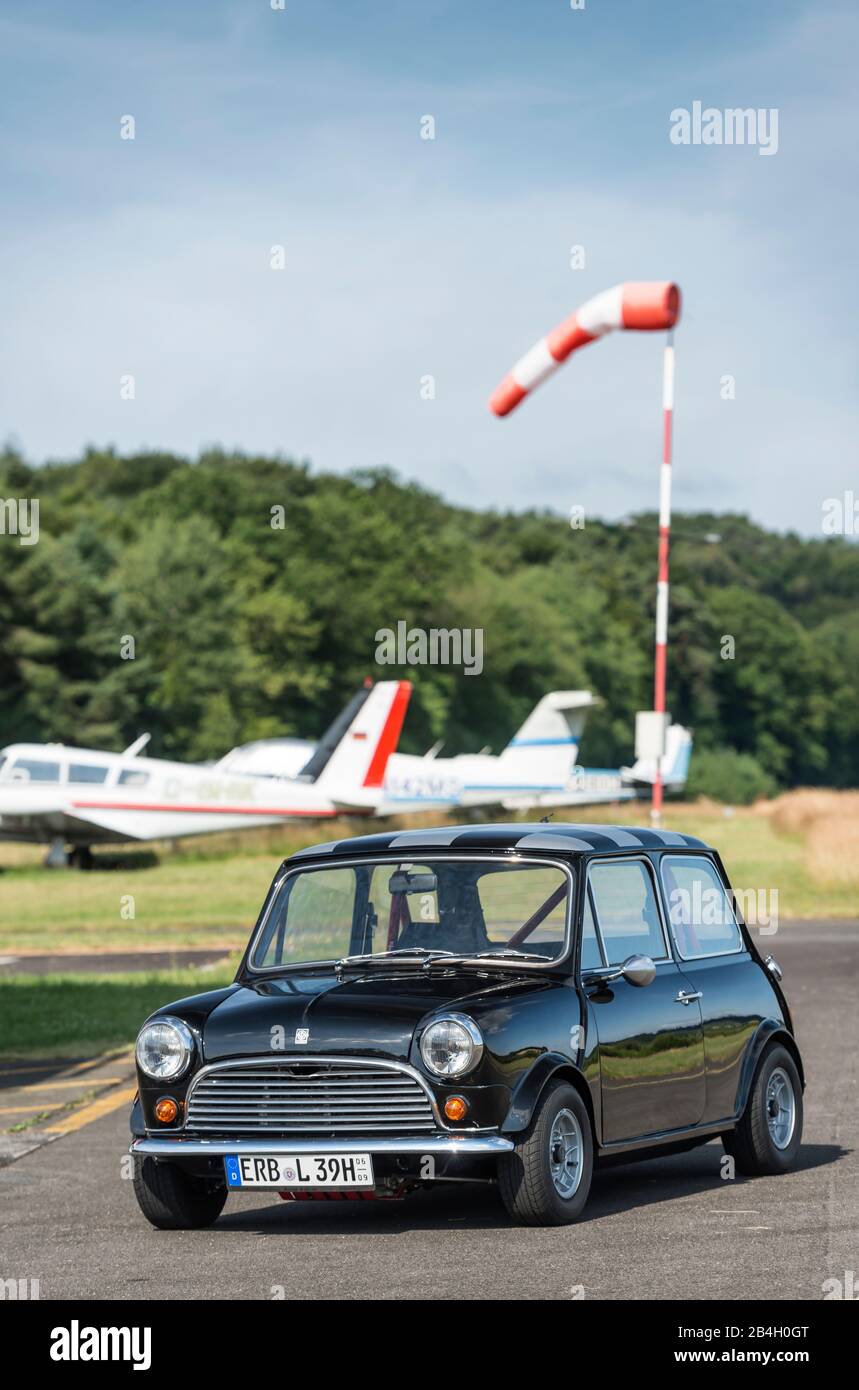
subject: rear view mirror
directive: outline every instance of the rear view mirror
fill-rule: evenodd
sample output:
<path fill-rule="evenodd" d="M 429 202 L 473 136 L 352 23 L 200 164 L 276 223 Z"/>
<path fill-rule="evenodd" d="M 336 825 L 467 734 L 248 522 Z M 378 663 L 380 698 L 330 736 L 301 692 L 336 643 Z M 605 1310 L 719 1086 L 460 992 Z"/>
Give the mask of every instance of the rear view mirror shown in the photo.
<path fill-rule="evenodd" d="M 437 889 L 437 876 L 431 872 L 419 872 L 397 871 L 390 877 L 388 888 L 390 893 L 435 893 Z"/>

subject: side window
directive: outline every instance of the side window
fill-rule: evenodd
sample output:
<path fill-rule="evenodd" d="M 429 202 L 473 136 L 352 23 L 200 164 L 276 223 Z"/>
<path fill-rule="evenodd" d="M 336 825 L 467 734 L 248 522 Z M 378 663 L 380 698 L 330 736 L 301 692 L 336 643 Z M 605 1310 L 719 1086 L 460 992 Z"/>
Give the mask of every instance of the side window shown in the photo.
<path fill-rule="evenodd" d="M 685 960 L 743 949 L 742 937 L 730 902 L 714 864 L 708 858 L 693 856 L 664 856 L 661 865 L 661 873 L 670 923 L 679 954 Z"/>
<path fill-rule="evenodd" d="M 603 963 L 596 932 L 593 914 L 591 907 L 590 894 L 586 892 L 582 929 L 581 956 L 581 970 L 595 969 L 601 967 Z"/>
<path fill-rule="evenodd" d="M 645 954 L 656 960 L 665 959 L 666 951 L 654 886 L 647 867 L 642 861 L 619 860 L 592 863 L 589 873 L 596 913 L 608 963 L 617 966 L 632 954 Z"/>
<path fill-rule="evenodd" d="M 147 772 L 135 769 L 126 769 L 120 772 L 118 779 L 118 785 L 124 785 L 143 786 L 147 784 L 149 780 L 149 773 Z"/>
<path fill-rule="evenodd" d="M 60 763 L 32 759 L 18 758 L 14 763 L 11 770 L 12 780 L 34 782 L 51 782 L 58 783 L 60 779 Z"/>
<path fill-rule="evenodd" d="M 68 782 L 79 784 L 100 784 L 106 781 L 108 767 L 92 765 L 71 763 L 69 769 Z"/>

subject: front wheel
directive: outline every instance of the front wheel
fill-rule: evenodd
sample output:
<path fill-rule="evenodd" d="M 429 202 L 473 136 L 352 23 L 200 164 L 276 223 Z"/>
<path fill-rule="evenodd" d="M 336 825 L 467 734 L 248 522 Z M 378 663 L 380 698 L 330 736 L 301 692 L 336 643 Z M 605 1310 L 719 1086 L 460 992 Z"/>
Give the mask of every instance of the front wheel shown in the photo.
<path fill-rule="evenodd" d="M 512 1151 L 498 1159 L 498 1173 L 501 1195 L 509 1215 L 518 1222 L 529 1225 L 562 1225 L 576 1221 L 582 1213 L 589 1194 L 593 1164 L 593 1139 L 587 1109 L 577 1090 L 566 1082 L 559 1081 L 549 1085 L 543 1094 L 527 1131 Z"/>
<path fill-rule="evenodd" d="M 212 1225 L 221 1213 L 227 1197 L 226 1183 L 194 1177 L 170 1162 L 157 1162 L 150 1157 L 135 1158 L 133 1185 L 138 1204 L 143 1214 L 152 1225 L 160 1229 L 200 1229 Z"/>
<path fill-rule="evenodd" d="M 803 1119 L 802 1087 L 796 1065 L 791 1055 L 783 1046 L 775 1045 L 766 1051 L 758 1067 L 743 1116 L 735 1129 L 722 1135 L 725 1151 L 734 1158 L 737 1171 L 750 1176 L 782 1173 L 793 1165 L 801 1142 Z"/>

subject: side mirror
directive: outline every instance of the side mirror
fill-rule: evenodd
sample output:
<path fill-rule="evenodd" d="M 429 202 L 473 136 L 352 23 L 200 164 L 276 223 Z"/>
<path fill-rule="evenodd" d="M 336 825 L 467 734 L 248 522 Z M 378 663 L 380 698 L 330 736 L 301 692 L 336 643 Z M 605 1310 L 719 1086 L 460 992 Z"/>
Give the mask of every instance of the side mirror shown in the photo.
<path fill-rule="evenodd" d="M 643 955 L 632 955 L 624 961 L 621 971 L 623 978 L 629 983 L 637 987 L 643 987 L 652 983 L 656 974 L 655 964 L 649 956 Z"/>
<path fill-rule="evenodd" d="M 603 986 L 622 978 L 635 987 L 642 987 L 651 984 L 657 972 L 654 963 L 650 956 L 635 954 L 627 958 L 622 965 L 590 970 L 587 973 L 587 983 Z"/>

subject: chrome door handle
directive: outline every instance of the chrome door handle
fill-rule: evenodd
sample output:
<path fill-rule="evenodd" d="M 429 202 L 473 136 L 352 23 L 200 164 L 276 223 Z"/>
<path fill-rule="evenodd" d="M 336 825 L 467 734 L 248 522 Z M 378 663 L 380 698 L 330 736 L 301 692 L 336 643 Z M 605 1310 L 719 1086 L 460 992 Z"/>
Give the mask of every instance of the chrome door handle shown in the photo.
<path fill-rule="evenodd" d="M 685 1005 L 689 1005 L 692 1001 L 701 999 L 703 996 L 701 991 L 680 991 L 676 997 L 674 1002 L 679 1002 Z"/>

